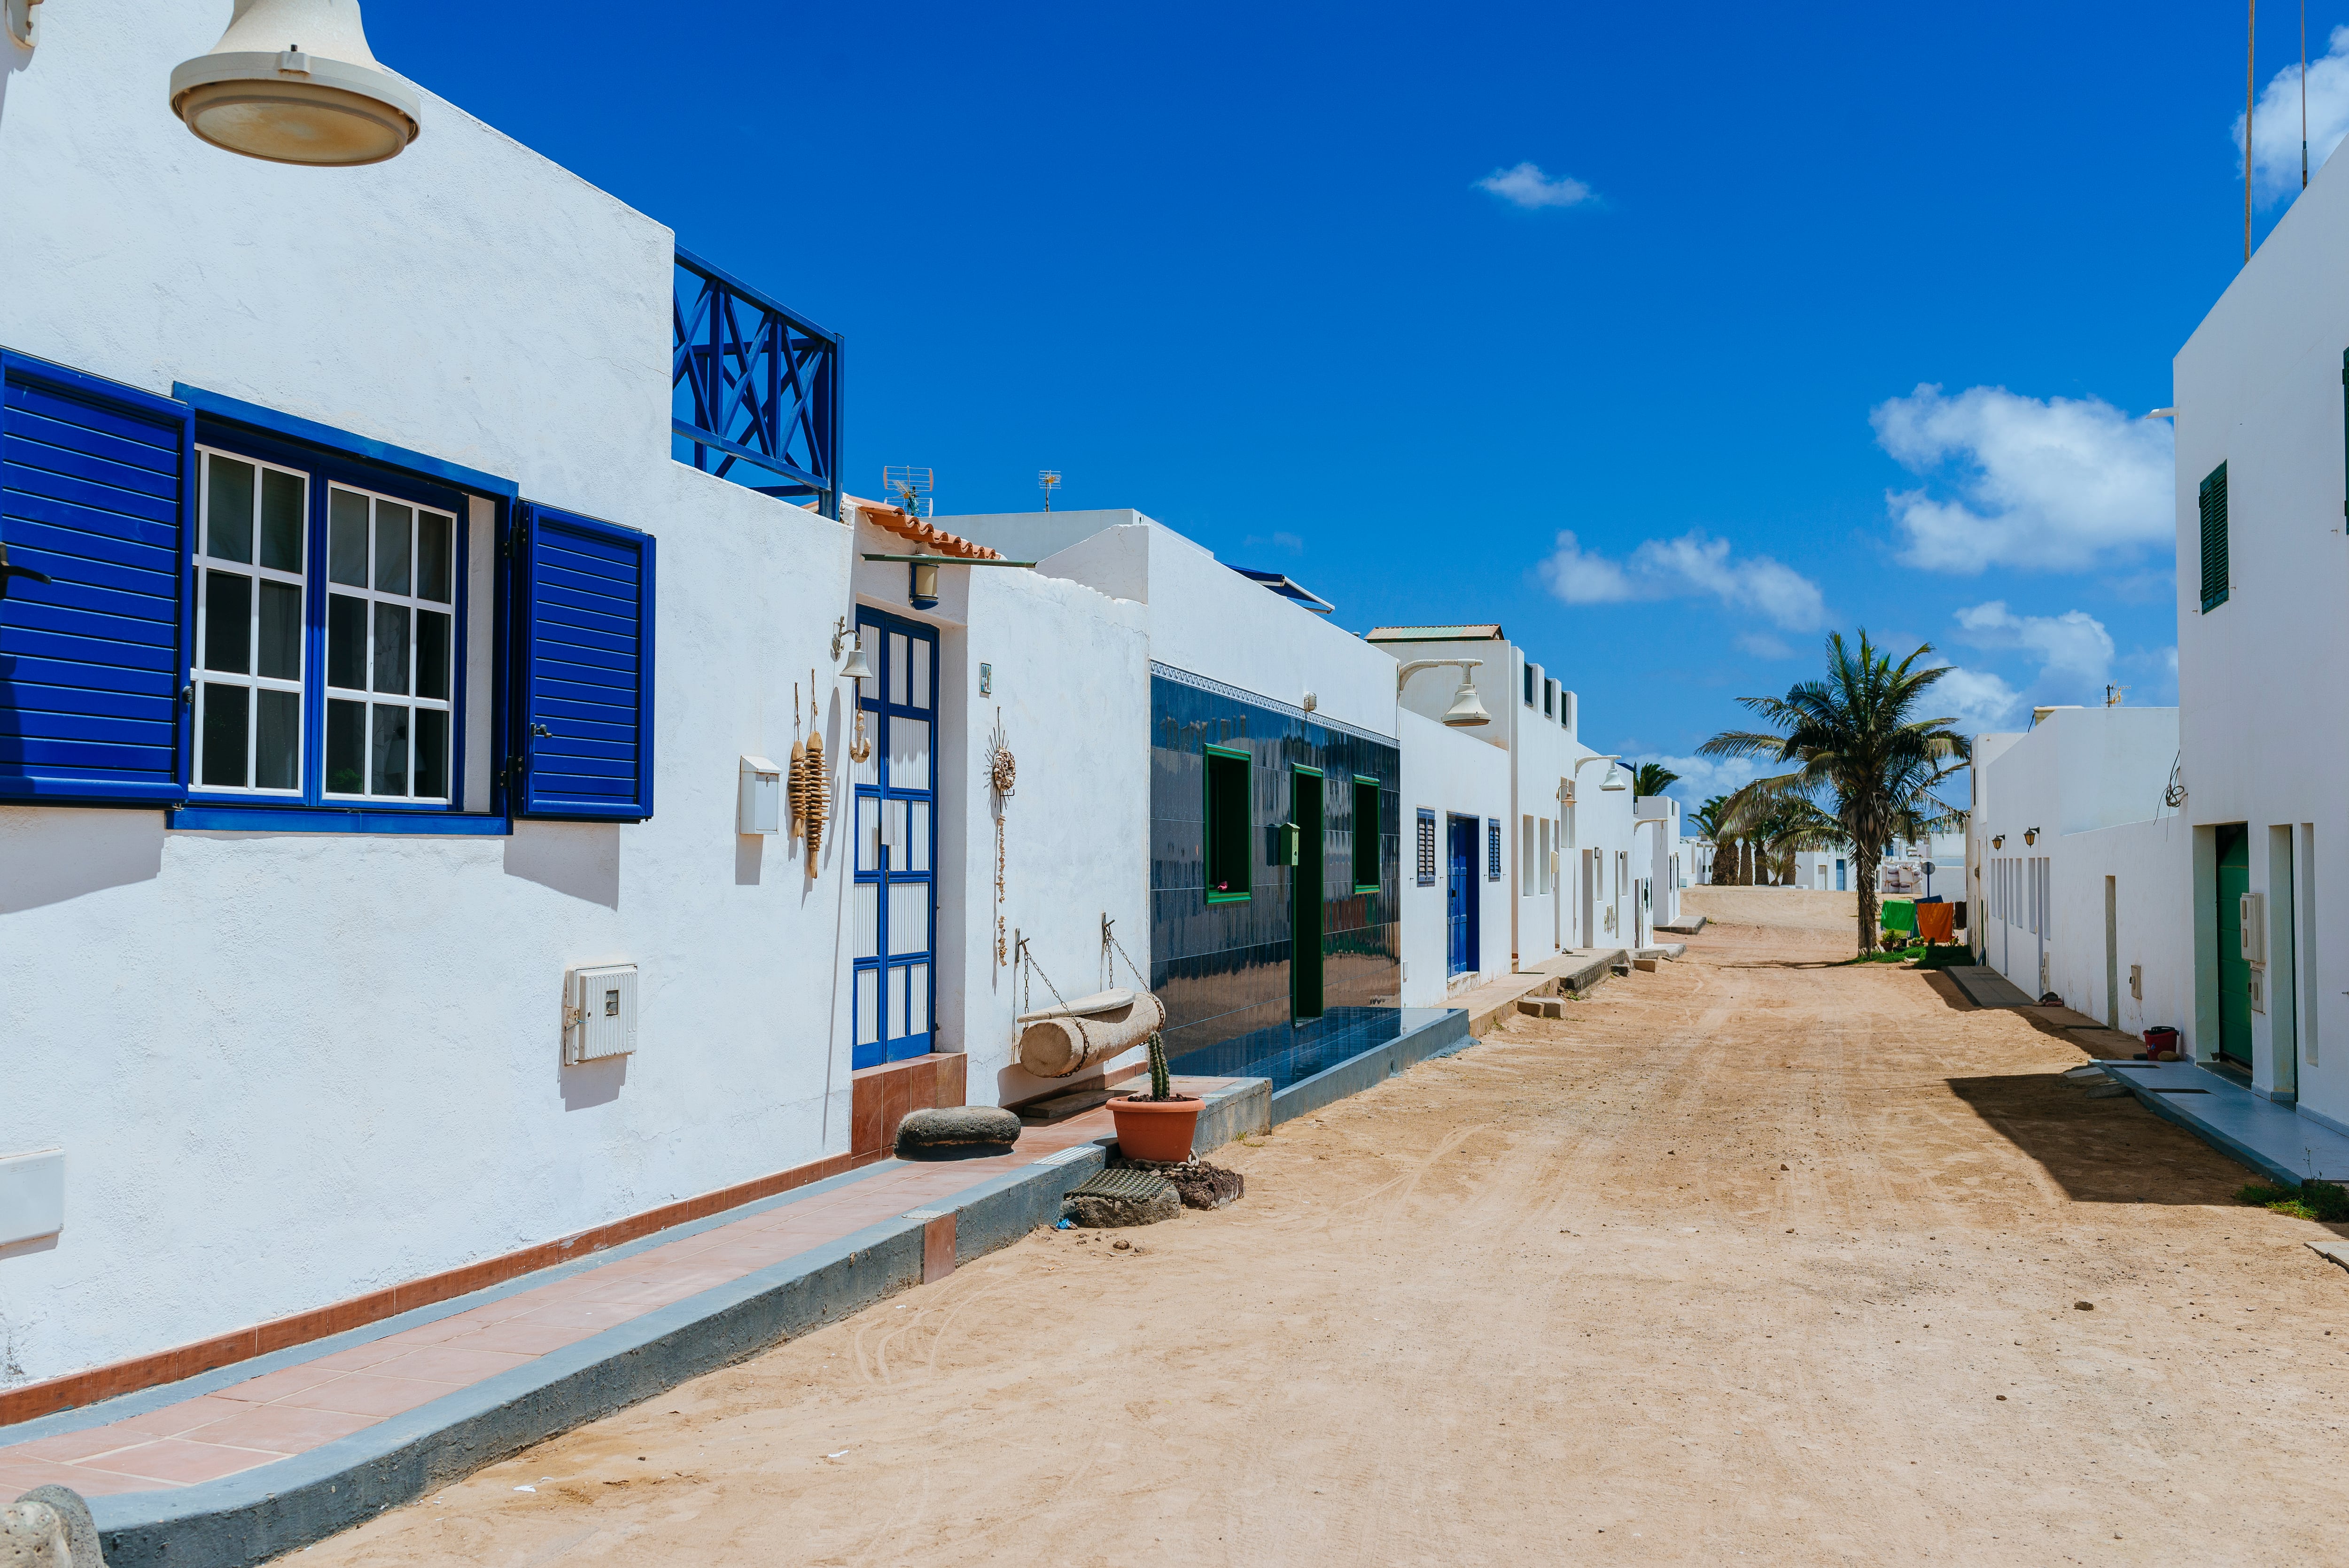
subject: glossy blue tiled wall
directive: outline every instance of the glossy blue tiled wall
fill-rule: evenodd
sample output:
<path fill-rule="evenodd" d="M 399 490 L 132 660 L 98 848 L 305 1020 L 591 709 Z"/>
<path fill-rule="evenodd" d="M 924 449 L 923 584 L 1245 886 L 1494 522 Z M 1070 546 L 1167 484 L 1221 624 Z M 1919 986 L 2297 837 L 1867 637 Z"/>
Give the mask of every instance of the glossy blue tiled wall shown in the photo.
<path fill-rule="evenodd" d="M 1320 768 L 1325 781 L 1324 972 L 1326 1009 L 1396 1006 L 1400 998 L 1399 887 L 1400 807 L 1399 751 L 1393 742 L 1262 703 L 1231 689 L 1154 665 L 1152 685 L 1152 985 L 1168 1007 L 1167 1048 L 1174 1056 L 1289 1021 L 1290 885 L 1294 869 L 1272 864 L 1273 826 L 1290 819 L 1293 768 Z M 1252 891 L 1246 901 L 1208 903 L 1205 888 L 1205 747 L 1209 744 L 1247 750 L 1251 761 Z M 1357 775 L 1381 781 L 1380 891 L 1357 894 L 1352 884 L 1353 781 Z"/>

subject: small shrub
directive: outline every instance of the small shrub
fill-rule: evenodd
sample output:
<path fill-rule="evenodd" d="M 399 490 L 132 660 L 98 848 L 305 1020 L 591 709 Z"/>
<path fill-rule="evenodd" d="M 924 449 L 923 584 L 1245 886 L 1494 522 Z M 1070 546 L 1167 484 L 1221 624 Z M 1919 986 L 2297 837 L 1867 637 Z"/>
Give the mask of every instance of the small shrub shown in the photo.
<path fill-rule="evenodd" d="M 2328 1222 L 2349 1222 L 2349 1191 L 2338 1183 L 2311 1179 L 2294 1190 L 2262 1181 L 2248 1183 L 2236 1192 L 2237 1201 L 2292 1216 Z"/>

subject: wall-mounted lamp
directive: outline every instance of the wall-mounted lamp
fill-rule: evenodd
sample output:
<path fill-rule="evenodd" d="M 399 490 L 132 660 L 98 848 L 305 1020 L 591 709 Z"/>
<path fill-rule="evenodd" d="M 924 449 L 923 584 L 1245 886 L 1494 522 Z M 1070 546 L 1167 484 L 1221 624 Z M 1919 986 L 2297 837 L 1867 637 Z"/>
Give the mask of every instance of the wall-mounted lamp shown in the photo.
<path fill-rule="evenodd" d="M 2035 844 L 2035 840 L 2039 830 L 2035 826 L 2026 830 L 2023 836 L 2026 845 Z"/>
<path fill-rule="evenodd" d="M 1992 842 L 1993 849 L 2002 848 L 2005 835 L 2002 834 L 1993 837 Z"/>
<path fill-rule="evenodd" d="M 212 50 L 172 69 L 168 96 L 172 111 L 202 140 L 229 151 L 265 160 L 312 166 L 355 166 L 384 161 L 404 150 L 420 133 L 420 98 L 413 87 L 382 68 L 367 46 L 357 0 L 236 0 L 230 26 Z"/>
<path fill-rule="evenodd" d="M 1576 763 L 1575 773 L 1578 777 L 1580 768 L 1593 762 L 1603 761 L 1609 763 L 1609 767 L 1599 786 L 1602 791 L 1619 792 L 1628 787 L 1621 779 L 1620 770 L 1612 765 L 1620 760 L 1620 754 L 1607 754 L 1581 758 Z"/>
<path fill-rule="evenodd" d="M 871 562 L 901 562 L 910 565 L 908 603 L 916 610 L 934 609 L 938 602 L 938 567 L 945 566 L 1033 568 L 1036 562 L 927 554 L 895 554 L 866 552 L 862 559 Z"/>
<path fill-rule="evenodd" d="M 1470 672 L 1485 661 L 1470 658 L 1438 658 L 1407 661 L 1398 666 L 1398 696 L 1413 675 L 1427 668 L 1454 666 L 1462 671 L 1461 684 L 1442 720 L 1444 725 L 1455 727 L 1481 727 L 1491 723 L 1491 715 L 1484 707 L 1475 690 Z"/>

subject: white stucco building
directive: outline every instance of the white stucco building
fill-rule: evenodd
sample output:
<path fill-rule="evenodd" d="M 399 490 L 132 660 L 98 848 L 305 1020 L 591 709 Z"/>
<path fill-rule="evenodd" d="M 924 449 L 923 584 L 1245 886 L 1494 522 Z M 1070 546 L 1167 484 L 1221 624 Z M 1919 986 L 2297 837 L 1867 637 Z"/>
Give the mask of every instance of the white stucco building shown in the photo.
<path fill-rule="evenodd" d="M 2189 830 L 2162 797 L 2177 748 L 2178 709 L 2146 707 L 2045 709 L 2028 733 L 1982 735 L 1975 742 L 1968 872 L 1972 944 L 1984 961 L 2033 998 L 2052 993 L 2080 1012 L 2134 1034 L 2154 1025 L 2178 1026 L 2190 1039 L 2191 944 L 2182 894 L 2189 868 Z"/>

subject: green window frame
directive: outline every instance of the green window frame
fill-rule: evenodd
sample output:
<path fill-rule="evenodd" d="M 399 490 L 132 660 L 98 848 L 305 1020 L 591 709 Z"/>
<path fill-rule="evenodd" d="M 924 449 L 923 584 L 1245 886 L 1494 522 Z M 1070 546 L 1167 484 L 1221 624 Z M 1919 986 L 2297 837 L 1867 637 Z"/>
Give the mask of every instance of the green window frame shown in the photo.
<path fill-rule="evenodd" d="M 1247 901 L 1251 897 L 1253 860 L 1250 809 L 1252 758 L 1247 751 L 1207 744 L 1204 748 L 1205 893 L 1209 904 Z"/>
<path fill-rule="evenodd" d="M 1380 780 L 1357 775 L 1353 779 L 1353 814 L 1351 820 L 1353 889 L 1358 893 L 1375 892 L 1381 889 L 1381 851 L 1382 838 L 1382 818 Z"/>
<path fill-rule="evenodd" d="M 2229 532 L 2228 466 L 2224 460 L 2201 481 L 2199 495 L 2200 573 L 2200 610 L 2206 614 L 2227 601 L 2230 595 Z"/>

